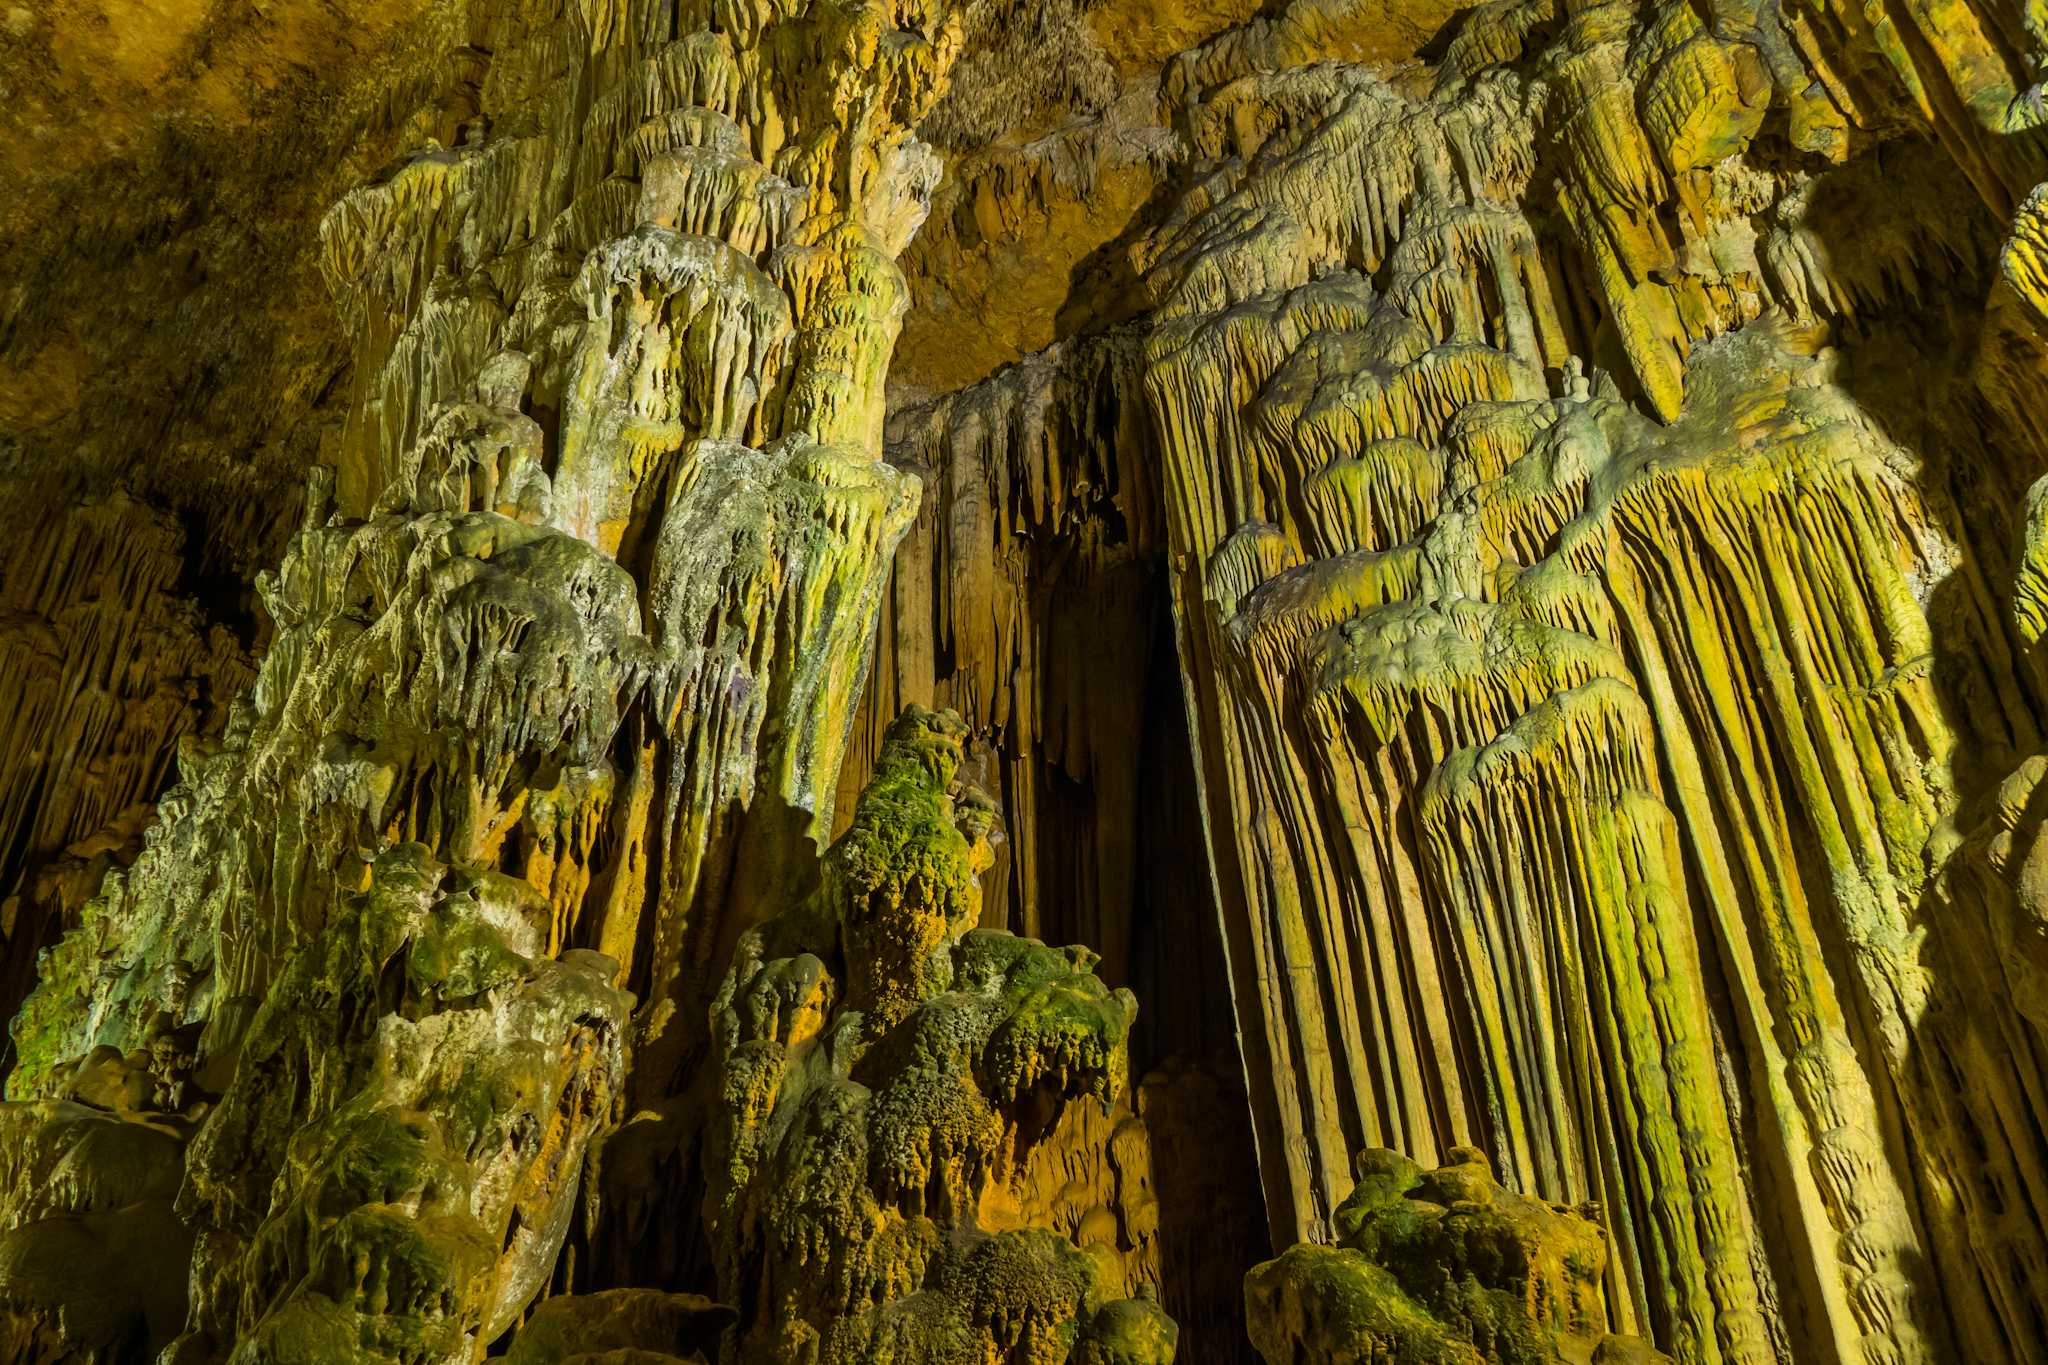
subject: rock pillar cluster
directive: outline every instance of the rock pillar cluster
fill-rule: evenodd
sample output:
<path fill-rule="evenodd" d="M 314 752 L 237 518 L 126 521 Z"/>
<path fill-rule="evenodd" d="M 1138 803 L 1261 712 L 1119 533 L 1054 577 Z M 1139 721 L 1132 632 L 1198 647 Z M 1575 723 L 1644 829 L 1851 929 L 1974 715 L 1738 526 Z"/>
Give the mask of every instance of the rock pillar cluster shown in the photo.
<path fill-rule="evenodd" d="M 581 1322 L 625 1351 L 715 1350 L 727 1318 L 652 1284 L 678 1267 L 642 1266 L 647 1293 L 579 1296 L 604 1229 L 599 1150 L 624 1117 L 719 1079 L 737 1097 L 755 1032 L 712 998 L 746 926 L 807 901 L 893 553 L 917 507 L 919 480 L 880 460 L 884 377 L 909 294 L 894 260 L 921 221 L 939 166 L 912 130 L 944 88 L 959 24 L 934 7 L 822 2 L 741 8 L 640 3 L 453 7 L 447 56 L 416 125 L 441 133 L 335 205 L 319 229 L 320 260 L 355 346 L 344 436 L 308 486 L 299 534 L 257 585 L 272 634 L 257 673 L 214 735 L 173 707 L 155 718 L 154 753 L 189 735 L 138 858 L 107 876 L 41 969 L 13 1030 L 8 1201 L 0 1290 L 14 1360 L 458 1363 L 511 1340 L 521 1358 L 556 1359 Z M 846 913 L 847 999 L 876 1034 L 977 1020 L 990 1099 L 952 1072 L 990 1144 L 940 1157 L 949 1138 L 918 1130 L 919 1078 L 874 1086 L 880 1112 L 901 1111 L 881 1200 L 910 1201 L 917 1155 L 984 1165 L 935 1197 L 1023 1190 L 983 1253 L 956 1268 L 981 1288 L 932 1331 L 1038 1342 L 1160 1340 L 1170 1354 L 1171 1327 L 1153 1307 L 1118 1304 L 1134 1241 L 1091 1258 L 1071 1240 L 1088 1215 L 1011 1177 L 1070 1099 L 1122 1100 L 1131 1003 L 1028 939 L 958 946 L 981 863 L 954 848 L 909 847 L 931 866 L 894 868 L 897 806 L 924 837 L 960 842 L 926 783 L 959 759 L 905 739 L 906 759 L 862 808 L 876 812 L 823 866 L 827 901 Z M 735 1182 L 755 1134 L 736 1128 L 711 1181 L 721 1295 L 751 1304 L 796 1263 L 747 1252 L 764 1234 Z M 926 1244 L 808 1319 L 827 1343 L 869 1325 L 855 1310 L 905 1295 L 954 1230 L 997 1218 L 963 1203 L 922 1224 Z M 957 954 L 1006 1009 L 930 1003 Z M 790 1225 L 781 1240 L 859 1259 L 858 1237 Z M 661 1202 L 665 1219 L 697 1220 L 687 1179 Z M 121 807 L 137 794 L 72 786 L 69 800 Z M 156 715 L 136 701 L 112 718 L 136 727 Z"/>

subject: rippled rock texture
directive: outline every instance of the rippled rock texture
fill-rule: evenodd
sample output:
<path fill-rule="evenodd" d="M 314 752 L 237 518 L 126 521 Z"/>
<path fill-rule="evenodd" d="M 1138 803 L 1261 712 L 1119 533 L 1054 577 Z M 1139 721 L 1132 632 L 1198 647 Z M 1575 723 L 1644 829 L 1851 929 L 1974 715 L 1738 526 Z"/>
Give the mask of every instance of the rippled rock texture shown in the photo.
<path fill-rule="evenodd" d="M 1861 7 L 1438 0 L 383 0 L 372 6 L 54 0 L 0 11 L 7 203 L 0 205 L 0 706 L 0 1005 L 12 1014 L 0 1150 L 0 1359 L 24 1362 L 650 1362 L 1676 1361 L 1679 1365 L 1901 1365 L 2048 1361 L 2048 424 L 2045 16 L 2002 0 L 1878 0 Z"/>

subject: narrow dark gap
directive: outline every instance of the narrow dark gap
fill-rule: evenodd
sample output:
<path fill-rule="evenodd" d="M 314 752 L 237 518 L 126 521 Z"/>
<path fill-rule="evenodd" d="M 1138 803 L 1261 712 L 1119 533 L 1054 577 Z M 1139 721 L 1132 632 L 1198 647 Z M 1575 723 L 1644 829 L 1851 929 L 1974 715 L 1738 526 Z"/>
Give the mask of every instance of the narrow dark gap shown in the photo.
<path fill-rule="evenodd" d="M 1139 768 L 1135 890 L 1130 937 L 1131 983 L 1141 1007 L 1132 1042 L 1132 1072 L 1154 1143 L 1154 1177 L 1159 1194 L 1162 1307 L 1181 1324 L 1179 1360 L 1185 1365 L 1237 1365 L 1255 1360 L 1243 1318 L 1243 1273 L 1273 1254 L 1253 1133 L 1230 981 L 1197 795 L 1193 748 L 1163 565 L 1153 592 Z"/>
<path fill-rule="evenodd" d="M 217 625 L 227 629 L 245 651 L 253 651 L 269 629 L 252 584 L 240 570 L 197 548 L 215 544 L 221 539 L 208 524 L 203 508 L 186 508 L 178 516 L 185 539 L 184 567 L 175 591 L 195 603 L 208 626 Z"/>

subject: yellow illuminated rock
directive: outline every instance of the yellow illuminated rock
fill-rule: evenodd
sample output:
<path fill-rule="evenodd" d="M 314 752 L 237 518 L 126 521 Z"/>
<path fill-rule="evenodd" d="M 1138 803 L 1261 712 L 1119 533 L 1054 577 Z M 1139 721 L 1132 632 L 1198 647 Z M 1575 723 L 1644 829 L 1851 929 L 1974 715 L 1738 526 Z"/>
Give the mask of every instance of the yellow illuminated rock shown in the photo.
<path fill-rule="evenodd" d="M 2048 13 L 1996 0 L 1876 0 L 1861 6 L 1437 0 L 415 0 L 367 5 L 0 1 L 0 512 L 11 534 L 0 560 L 0 995 L 12 1017 L 0 1142 L 0 1357 L 21 1362 L 749 1362 L 1860 1365 L 2048 1363 L 2048 152 Z"/>

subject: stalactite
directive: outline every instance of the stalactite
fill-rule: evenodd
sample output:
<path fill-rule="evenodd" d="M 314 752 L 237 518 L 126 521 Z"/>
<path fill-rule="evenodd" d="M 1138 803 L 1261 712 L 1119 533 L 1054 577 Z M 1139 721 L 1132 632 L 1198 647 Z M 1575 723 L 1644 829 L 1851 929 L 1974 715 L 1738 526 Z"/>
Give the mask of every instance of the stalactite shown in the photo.
<path fill-rule="evenodd" d="M 11 718 L 0 769 L 8 796 L 0 806 L 0 935 L 9 969 L 0 974 L 0 999 L 14 1009 L 28 993 L 36 953 L 72 924 L 98 877 L 72 877 L 65 863 L 107 870 L 110 857 L 122 857 L 156 797 L 169 785 L 179 746 L 212 742 L 225 722 L 228 700 L 250 677 L 243 646 L 224 628 L 211 626 L 185 594 L 182 533 L 160 515 L 126 496 L 71 506 L 39 535 L 15 540 L 0 571 L 0 701 Z"/>
<path fill-rule="evenodd" d="M 1144 384 L 1159 438 L 1181 649 L 1276 1241 L 1329 1235 L 1360 1145 L 1391 1145 L 1425 1161 L 1456 1146 L 1480 1147 L 1515 1187 L 1598 1204 L 1614 1245 L 1606 1313 L 1688 1361 L 1832 1350 L 1869 1360 L 1940 1359 L 1953 1339 L 1994 1355 L 2030 1338 L 2040 1222 L 2000 1222 L 2013 1241 L 1994 1257 L 1971 1255 L 1956 1232 L 2032 1198 L 2033 1140 L 2025 1022 L 1998 1002 L 1995 1047 L 1961 1037 L 1951 942 L 2017 932 L 1955 902 L 1948 941 L 1924 918 L 1940 813 L 1954 809 L 1955 722 L 1935 699 L 1926 585 L 1958 571 L 1947 513 L 1907 494 L 1903 458 L 1837 385 L 1833 353 L 1764 310 L 1849 317 L 1912 305 L 1930 271 L 1971 278 L 1982 258 L 1967 222 L 1908 215 L 1877 256 L 1835 261 L 1815 237 L 1862 173 L 1743 169 L 1785 75 L 1765 48 L 1708 37 L 1686 11 L 1640 20 L 1606 8 L 1555 17 L 1521 6 L 1472 17 L 1430 95 L 1355 71 L 1260 69 L 1222 45 L 1180 67 L 1174 91 L 1217 159 L 1145 247 L 1156 310 Z M 1516 104 L 1556 139 L 1533 166 L 1488 153 Z M 1819 1301 L 1775 1344 L 1765 1314 L 1818 1272 Z M 1761 268 L 1746 219 L 1775 201 L 1783 220 Z M 1555 291 L 1576 275 L 1598 292 L 1597 328 Z M 2029 335 L 2015 292 L 2008 335 Z M 1556 214 L 1516 218 L 1545 193 Z"/>

